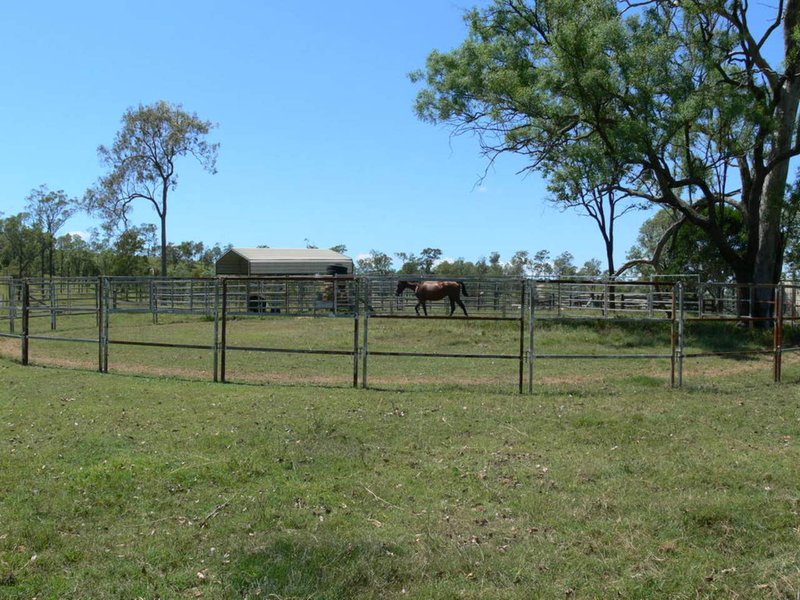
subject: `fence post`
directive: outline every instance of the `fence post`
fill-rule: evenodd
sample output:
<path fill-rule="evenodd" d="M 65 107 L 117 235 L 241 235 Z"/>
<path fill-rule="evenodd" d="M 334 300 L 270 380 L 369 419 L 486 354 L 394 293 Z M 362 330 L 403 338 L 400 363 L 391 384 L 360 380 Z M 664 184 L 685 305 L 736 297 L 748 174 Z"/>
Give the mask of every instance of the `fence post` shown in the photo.
<path fill-rule="evenodd" d="M 12 279 L 9 283 L 9 333 L 15 333 L 15 325 L 17 313 L 17 288 L 18 286 Z"/>
<path fill-rule="evenodd" d="M 529 279 L 526 284 L 530 286 L 529 295 L 529 330 L 528 373 L 528 391 L 530 395 L 533 391 L 535 348 L 534 342 L 535 328 L 535 284 Z"/>
<path fill-rule="evenodd" d="M 775 313 L 774 336 L 774 383 L 781 383 L 782 367 L 782 352 L 783 330 L 783 286 L 777 285 L 774 290 Z"/>
<path fill-rule="evenodd" d="M 219 298 L 219 279 L 215 279 L 214 284 L 214 314 L 213 337 L 212 351 L 213 375 L 213 382 L 218 382 L 219 378 Z"/>
<path fill-rule="evenodd" d="M 525 285 L 525 280 L 521 279 L 521 291 L 519 321 L 519 366 L 518 385 L 519 393 L 523 394 L 524 362 L 525 364 L 524 355 L 525 329 L 524 325 L 525 315 L 525 304 L 526 300 Z"/>
<path fill-rule="evenodd" d="M 98 372 L 103 373 L 103 332 L 105 305 L 104 300 L 104 280 L 102 276 L 98 276 L 96 284 L 97 312 L 98 344 Z"/>
<path fill-rule="evenodd" d="M 111 299 L 111 293 L 113 286 L 111 281 L 107 276 L 104 280 L 104 285 L 105 291 L 103 299 L 104 307 L 103 332 L 103 372 L 108 374 L 109 364 L 110 327 Z"/>
<path fill-rule="evenodd" d="M 697 288 L 698 306 L 698 315 L 701 319 L 704 315 L 704 297 L 705 289 L 702 283 L 698 282 Z"/>
<path fill-rule="evenodd" d="M 362 356 L 362 387 L 367 390 L 368 384 L 368 333 L 370 309 L 368 303 L 365 307 L 363 321 L 363 341 L 361 350 Z M 369 281 L 365 281 L 365 288 L 367 292 L 367 298 L 369 298 L 371 293 Z"/>
<path fill-rule="evenodd" d="M 676 293 L 677 285 L 674 285 L 672 289 L 671 298 L 671 376 L 670 380 L 672 389 L 676 387 L 677 339 L 677 310 Z"/>
<path fill-rule="evenodd" d="M 29 283 L 27 280 L 23 280 L 22 285 L 22 326 L 21 349 L 21 357 L 23 365 L 28 365 L 29 361 L 29 331 L 30 307 L 29 302 L 30 298 L 29 293 Z"/>
<path fill-rule="evenodd" d="M 684 299 L 684 290 L 683 283 L 679 281 L 678 286 L 678 348 L 678 387 L 682 387 L 683 383 L 684 352 L 685 346 L 685 322 Z"/>
<path fill-rule="evenodd" d="M 556 294 L 557 314 L 559 318 L 562 316 L 562 309 L 561 286 L 561 281 L 559 280 L 556 285 L 556 290 L 557 290 Z"/>
<path fill-rule="evenodd" d="M 360 288 L 358 280 L 353 280 L 351 294 L 354 299 L 354 312 L 353 317 L 354 325 L 353 348 L 353 387 L 358 388 L 358 374 L 359 352 L 359 325 L 360 317 L 359 302 L 362 300 L 360 296 Z"/>
<path fill-rule="evenodd" d="M 50 280 L 50 297 L 51 319 L 51 330 L 55 331 L 57 328 L 57 308 L 58 302 L 56 289 L 56 285 L 52 278 Z"/>
<path fill-rule="evenodd" d="M 222 283 L 222 298 L 221 321 L 220 359 L 220 381 L 225 384 L 226 378 L 226 355 L 227 333 L 227 320 L 226 316 L 227 312 L 227 279 L 223 278 Z"/>
<path fill-rule="evenodd" d="M 96 292 L 97 302 L 98 349 L 98 372 L 103 373 L 108 373 L 109 324 L 109 319 L 110 305 L 109 301 L 110 295 L 108 278 L 101 276 L 97 277 L 97 288 Z"/>
<path fill-rule="evenodd" d="M 149 281 L 150 303 L 152 314 L 152 320 L 154 324 L 158 324 L 158 299 L 157 295 L 156 282 L 152 277 Z"/>

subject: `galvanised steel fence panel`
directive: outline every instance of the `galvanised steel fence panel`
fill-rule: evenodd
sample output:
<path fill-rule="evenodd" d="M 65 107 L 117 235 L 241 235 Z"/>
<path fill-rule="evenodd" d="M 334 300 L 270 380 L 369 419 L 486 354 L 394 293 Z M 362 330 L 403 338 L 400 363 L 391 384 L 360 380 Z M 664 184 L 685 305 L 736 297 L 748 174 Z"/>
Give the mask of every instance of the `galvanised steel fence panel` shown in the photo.
<path fill-rule="evenodd" d="M 338 356 L 353 356 L 352 384 L 356 388 L 358 381 L 358 368 L 360 355 L 359 338 L 359 281 L 351 276 L 331 276 L 327 277 L 233 277 L 221 279 L 221 290 L 218 316 L 219 322 L 219 339 L 214 341 L 219 357 L 215 365 L 215 380 L 225 382 L 227 378 L 229 352 L 272 353 Z M 278 347 L 265 345 L 245 345 L 233 343 L 229 335 L 229 319 L 277 318 L 281 317 L 321 317 L 348 318 L 353 320 L 352 350 L 321 348 Z"/>
<path fill-rule="evenodd" d="M 368 356 L 372 356 L 504 360 L 515 360 L 519 362 L 518 377 L 518 389 L 522 394 L 525 363 L 526 314 L 528 285 L 525 279 L 462 277 L 456 278 L 438 277 L 427 275 L 395 275 L 391 276 L 365 278 L 364 287 L 365 303 L 367 307 L 364 317 L 362 348 L 362 387 L 368 387 Z M 415 318 L 436 319 L 464 319 L 468 321 L 513 321 L 519 324 L 519 344 L 514 353 L 424 352 L 412 350 L 399 351 L 373 348 L 369 341 L 369 320 L 374 319 L 411 319 Z M 404 289 L 400 282 L 418 283 L 423 281 L 457 281 L 460 285 L 460 299 L 464 305 L 467 316 L 457 306 L 451 316 L 451 303 L 446 299 L 427 302 L 427 316 L 422 318 L 415 308 L 419 301 L 413 289 Z"/>
<path fill-rule="evenodd" d="M 535 310 L 539 318 L 593 319 L 619 317 L 662 320 L 671 318 L 673 284 L 631 281 L 620 281 L 612 282 L 571 279 L 561 280 L 544 279 L 531 281 Z"/>
<path fill-rule="evenodd" d="M 17 319 L 17 308 L 20 302 L 19 281 L 8 277 L 4 277 L 0 279 L 0 334 L 8 332 L 13 334 L 15 330 L 15 323 Z"/>
<path fill-rule="evenodd" d="M 319 316 L 352 317 L 356 311 L 357 297 L 355 290 L 356 279 L 351 276 L 330 276 L 326 277 L 224 277 L 226 289 L 227 315 Z"/>
<path fill-rule="evenodd" d="M 0 278 L 0 337 L 19 339 L 23 364 L 29 363 L 31 341 L 47 340 L 98 344 L 98 370 L 108 371 L 111 344 L 204 350 L 212 354 L 214 379 L 224 381 L 226 351 L 353 355 L 353 383 L 357 386 L 360 366 L 363 387 L 367 387 L 368 356 L 508 359 L 519 361 L 519 386 L 522 391 L 523 369 L 527 365 L 531 391 L 536 360 L 547 359 L 670 358 L 672 366 L 671 382 L 682 384 L 684 360 L 718 356 L 773 354 L 774 381 L 780 381 L 783 354 L 800 352 L 800 347 L 785 347 L 783 327 L 796 327 L 800 319 L 798 284 L 790 281 L 779 286 L 743 286 L 730 283 L 710 283 L 689 279 L 676 285 L 668 282 L 561 280 L 461 277 L 468 295 L 462 296 L 469 318 L 458 312 L 451 318 L 473 321 L 506 321 L 518 323 L 519 343 L 512 351 L 487 353 L 398 350 L 370 346 L 369 319 L 417 319 L 414 307 L 418 302 L 411 291 L 395 294 L 400 280 L 445 279 L 425 276 L 396 275 L 385 277 L 237 277 L 198 279 L 164 278 Z M 553 319 L 614 319 L 663 321 L 671 330 L 672 347 L 669 353 L 587 354 L 541 353 L 536 346 L 536 323 Z M 227 343 L 225 327 L 229 319 L 284 317 L 341 317 L 353 319 L 352 349 L 274 347 L 267 344 L 247 345 Z M 157 342 L 116 336 L 114 315 L 149 314 L 157 324 L 159 315 L 195 315 L 214 321 L 200 343 Z M 696 351 L 686 352 L 686 330 L 696 323 L 716 320 L 771 327 L 774 333 L 772 348 Z M 87 336 L 85 318 L 80 335 L 60 331 L 63 320 L 88 315 L 91 325 Z M 450 305 L 445 300 L 428 304 L 430 320 L 449 318 Z"/>
<path fill-rule="evenodd" d="M 413 291 L 408 289 L 397 295 L 398 284 L 402 281 L 414 282 L 427 281 L 455 281 L 463 283 L 467 293 L 460 295 L 470 317 L 516 318 L 521 308 L 520 303 L 521 293 L 527 282 L 522 278 L 447 277 L 428 275 L 406 275 L 396 274 L 389 276 L 371 276 L 363 278 L 369 283 L 366 289 L 365 302 L 371 316 L 381 318 L 392 316 L 416 316 L 414 307 L 418 303 Z M 450 303 L 445 301 L 435 301 L 428 304 L 428 314 L 435 317 L 448 316 L 450 312 Z M 464 316 L 460 309 L 456 308 L 458 315 Z"/>

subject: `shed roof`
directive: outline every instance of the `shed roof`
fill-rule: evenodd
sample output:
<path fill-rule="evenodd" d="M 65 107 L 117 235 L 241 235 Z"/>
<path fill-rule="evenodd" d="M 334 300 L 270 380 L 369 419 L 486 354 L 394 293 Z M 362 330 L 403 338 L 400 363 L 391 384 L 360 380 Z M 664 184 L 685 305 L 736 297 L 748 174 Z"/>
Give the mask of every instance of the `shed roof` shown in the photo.
<path fill-rule="evenodd" d="M 217 275 L 307 275 L 341 273 L 353 273 L 353 259 L 334 251 L 326 249 L 288 248 L 232 248 L 219 259 L 216 264 Z"/>
<path fill-rule="evenodd" d="M 285 248 L 232 248 L 231 251 L 254 263 L 261 262 L 290 261 L 296 260 L 297 261 L 312 262 L 317 261 L 322 262 L 339 261 L 343 260 L 350 261 L 349 257 L 329 249 Z"/>

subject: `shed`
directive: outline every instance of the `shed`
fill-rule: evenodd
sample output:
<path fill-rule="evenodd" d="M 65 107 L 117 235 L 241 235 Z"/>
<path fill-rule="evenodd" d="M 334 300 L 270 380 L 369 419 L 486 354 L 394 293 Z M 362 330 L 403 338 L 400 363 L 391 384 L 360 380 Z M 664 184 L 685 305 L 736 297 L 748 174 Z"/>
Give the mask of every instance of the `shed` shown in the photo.
<path fill-rule="evenodd" d="M 266 276 L 285 275 L 328 275 L 353 274 L 353 259 L 332 250 L 321 249 L 232 248 L 216 261 L 216 275 Z"/>

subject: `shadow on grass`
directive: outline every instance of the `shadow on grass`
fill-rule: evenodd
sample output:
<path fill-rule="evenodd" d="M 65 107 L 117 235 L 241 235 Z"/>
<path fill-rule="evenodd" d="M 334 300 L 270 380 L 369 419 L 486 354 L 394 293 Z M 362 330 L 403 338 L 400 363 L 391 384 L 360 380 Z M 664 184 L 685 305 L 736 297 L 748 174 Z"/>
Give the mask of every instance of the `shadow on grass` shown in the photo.
<path fill-rule="evenodd" d="M 623 348 L 640 348 L 669 347 L 671 343 L 672 325 L 671 321 L 631 321 L 619 319 L 607 319 L 594 321 L 561 321 L 554 323 L 539 322 L 536 327 L 545 332 L 549 330 L 555 337 L 564 335 L 586 340 L 595 339 L 610 347 Z M 705 352 L 726 353 L 743 353 L 739 355 L 731 355 L 732 359 L 745 359 L 754 358 L 744 353 L 768 350 L 773 349 L 773 330 L 744 327 L 736 322 L 710 321 L 689 321 L 685 327 L 685 344 Z M 800 328 L 786 328 L 784 334 L 784 346 L 800 344 Z"/>
<path fill-rule="evenodd" d="M 686 329 L 686 343 L 707 352 L 732 353 L 738 352 L 745 353 L 772 350 L 774 345 L 773 334 L 773 329 L 761 329 L 746 327 L 734 322 L 695 321 L 687 324 Z M 734 359 L 753 359 L 756 355 L 739 354 L 730 357 Z M 789 332 L 790 336 L 796 337 L 796 333 Z"/>
<path fill-rule="evenodd" d="M 404 568 L 399 549 L 377 542 L 357 544 L 336 540 L 300 540 L 282 536 L 270 544 L 246 555 L 232 567 L 230 581 L 238 597 L 295 598 L 326 598 L 379 597 L 388 592 L 398 593 L 412 576 Z"/>

